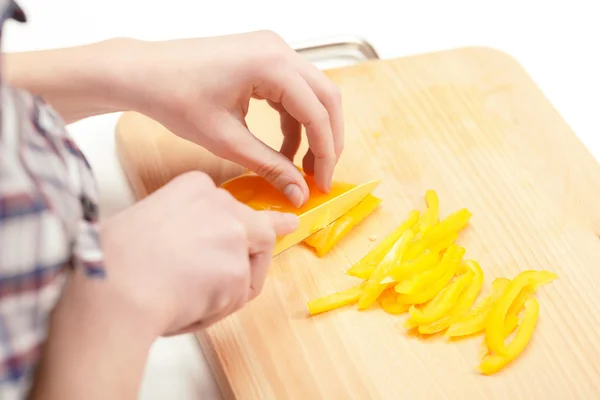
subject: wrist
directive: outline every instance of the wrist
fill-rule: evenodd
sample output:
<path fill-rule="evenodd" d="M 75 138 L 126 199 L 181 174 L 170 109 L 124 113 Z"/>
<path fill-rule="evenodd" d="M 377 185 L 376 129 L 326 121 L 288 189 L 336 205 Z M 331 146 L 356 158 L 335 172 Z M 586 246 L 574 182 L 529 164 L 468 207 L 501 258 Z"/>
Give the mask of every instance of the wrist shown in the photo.
<path fill-rule="evenodd" d="M 57 305 L 52 318 L 52 324 L 58 325 L 70 323 L 73 319 L 85 322 L 85 326 L 95 326 L 94 331 L 101 332 L 124 342 L 134 336 L 140 347 L 148 347 L 159 335 L 158 329 L 153 326 L 151 316 L 146 315 L 142 310 L 118 285 L 114 285 L 110 277 L 102 278 L 92 278 L 87 276 L 81 271 L 76 271 L 69 279 L 66 284 L 62 295 Z"/>
<path fill-rule="evenodd" d="M 7 81 L 12 86 L 26 90 L 33 94 L 41 97 L 55 108 L 67 123 L 91 116 L 127 110 L 130 104 L 128 83 L 134 75 L 133 67 L 139 40 L 117 38 L 82 46 L 48 50 L 5 54 L 4 59 L 4 74 Z"/>

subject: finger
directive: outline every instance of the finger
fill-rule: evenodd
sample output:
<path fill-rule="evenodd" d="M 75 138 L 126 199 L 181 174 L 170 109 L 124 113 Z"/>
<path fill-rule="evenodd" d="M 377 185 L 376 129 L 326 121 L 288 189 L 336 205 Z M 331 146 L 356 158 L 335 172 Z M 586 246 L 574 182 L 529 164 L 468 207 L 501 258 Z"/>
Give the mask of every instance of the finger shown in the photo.
<path fill-rule="evenodd" d="M 277 235 L 277 230 L 284 232 L 289 229 L 293 221 L 285 213 L 278 217 L 272 217 L 267 213 L 256 211 L 242 203 L 237 202 L 234 212 L 239 220 L 246 228 L 248 240 L 248 250 L 250 262 L 250 288 L 249 299 L 255 298 L 262 289 L 267 275 L 270 264 Z"/>
<path fill-rule="evenodd" d="M 328 113 L 304 78 L 294 69 L 280 69 L 270 74 L 265 82 L 256 86 L 255 91 L 261 96 L 274 102 L 281 103 L 291 116 L 305 127 L 310 149 L 314 156 L 314 171 L 315 181 L 320 190 L 328 192 L 331 187 L 333 172 L 336 162 L 336 157 L 333 142 L 332 131 Z"/>
<path fill-rule="evenodd" d="M 235 138 L 235 142 L 230 144 L 222 156 L 245 167 L 266 179 L 270 183 L 284 194 L 295 207 L 301 207 L 309 197 L 309 190 L 306 182 L 301 173 L 287 157 L 267 145 L 254 136 L 245 126 L 242 122 L 230 116 L 225 116 L 220 123 L 220 128 L 224 131 L 231 133 L 231 137 Z"/>
<path fill-rule="evenodd" d="M 297 56 L 300 75 L 305 79 L 327 111 L 332 129 L 333 142 L 337 160 L 339 160 L 344 147 L 344 123 L 342 102 L 342 98 L 338 88 L 325 74 L 302 56 L 299 53 Z"/>
<path fill-rule="evenodd" d="M 293 232 L 298 229 L 299 225 L 299 219 L 297 215 L 289 213 L 282 213 L 274 211 L 261 211 L 260 213 L 264 214 L 269 218 L 271 222 L 277 238 L 279 237 L 287 235 Z"/>
<path fill-rule="evenodd" d="M 293 162 L 294 157 L 297 153 L 301 143 L 301 124 L 286 111 L 281 104 L 268 100 L 267 100 L 271 107 L 278 111 L 280 115 L 280 125 L 284 138 L 280 150 L 281 153 Z"/>

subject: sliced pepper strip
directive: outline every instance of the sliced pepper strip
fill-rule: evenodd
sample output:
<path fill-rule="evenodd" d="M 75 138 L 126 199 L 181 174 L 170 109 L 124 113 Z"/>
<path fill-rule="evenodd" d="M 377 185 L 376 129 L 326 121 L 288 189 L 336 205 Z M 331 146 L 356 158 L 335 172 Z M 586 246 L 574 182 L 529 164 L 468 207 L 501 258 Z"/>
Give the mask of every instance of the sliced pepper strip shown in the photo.
<path fill-rule="evenodd" d="M 321 257 L 327 253 L 343 239 L 353 227 L 357 225 L 374 211 L 381 203 L 381 199 L 369 194 L 366 198 L 341 217 L 326 227 L 318 231 L 304 240 L 304 243 L 314 248 L 318 256 Z"/>
<path fill-rule="evenodd" d="M 459 265 L 464 254 L 464 248 L 457 246 L 450 249 L 444 256 L 449 258 L 445 264 L 443 258 L 440 264 L 444 263 L 446 266 L 441 276 L 437 277 L 434 281 L 428 281 L 423 289 L 409 294 L 398 294 L 398 302 L 406 304 L 422 304 L 434 298 L 450 281 L 453 277 Z M 451 250 L 456 249 L 455 252 Z"/>
<path fill-rule="evenodd" d="M 487 347 L 493 352 L 502 355 L 507 355 L 507 348 L 504 342 L 504 332 L 503 327 L 505 323 L 505 318 L 510 307 L 524 289 L 534 291 L 542 285 L 550 282 L 558 276 L 548 271 L 540 271 L 528 270 L 520 273 L 513 279 L 506 290 L 494 305 L 490 311 L 486 324 L 487 325 L 485 338 Z"/>
<path fill-rule="evenodd" d="M 409 310 L 410 318 L 408 323 L 414 326 L 429 324 L 441 318 L 451 310 L 456 304 L 461 295 L 468 286 L 472 279 L 473 274 L 470 271 L 457 277 L 440 292 L 436 296 L 431 302 L 421 309 L 413 305 Z"/>
<path fill-rule="evenodd" d="M 396 264 L 402 261 L 403 256 L 410 242 L 416 233 L 410 229 L 407 229 L 384 257 L 375 270 L 367 282 L 365 287 L 358 301 L 358 307 L 360 310 L 364 310 L 372 305 L 383 291 L 387 288 L 388 284 L 381 284 L 381 282 L 389 273 Z"/>
<path fill-rule="evenodd" d="M 473 260 L 467 260 L 464 264 L 467 269 L 472 272 L 472 278 L 468 287 L 464 292 L 448 315 L 428 325 L 420 326 L 418 329 L 420 334 L 433 334 L 445 330 L 453 323 L 464 315 L 474 303 L 481 291 L 484 280 L 484 274 L 479 264 Z"/>
<path fill-rule="evenodd" d="M 350 268 L 347 272 L 348 275 L 365 280 L 367 280 L 370 278 L 376 267 L 377 266 L 369 265 L 360 265 L 356 264 Z"/>
<path fill-rule="evenodd" d="M 410 306 L 405 304 L 398 303 L 397 299 L 397 295 L 393 289 L 394 288 L 387 288 L 381 295 L 378 300 L 383 310 L 390 314 L 395 315 L 401 314 L 407 311 Z"/>
<path fill-rule="evenodd" d="M 428 251 L 424 251 L 420 256 L 413 260 L 408 260 L 393 268 L 385 279 L 380 283 L 388 283 L 399 282 L 411 276 L 425 271 L 433 267 L 439 263 L 440 258 L 438 254 Z"/>
<path fill-rule="evenodd" d="M 397 284 L 395 287 L 396 293 L 407 294 L 414 294 L 422 291 L 433 282 L 435 282 L 443 276 L 445 276 L 453 259 L 458 257 L 462 258 L 465 252 L 465 249 L 456 245 L 452 245 L 444 255 L 439 263 L 435 266 L 418 274 L 413 275 L 412 277 Z"/>
<path fill-rule="evenodd" d="M 504 354 L 493 354 L 485 358 L 480 364 L 479 368 L 482 373 L 486 375 L 490 375 L 497 372 L 514 360 L 522 353 L 529 343 L 537 324 L 539 313 L 539 304 L 536 299 L 532 297 L 526 301 L 524 306 L 525 310 L 520 324 L 516 332 L 515 337 L 509 344 L 506 349 Z"/>
<path fill-rule="evenodd" d="M 458 232 L 453 232 L 440 240 L 436 243 L 430 243 L 427 247 L 427 249 L 433 252 L 439 253 L 443 250 L 447 249 L 450 245 L 454 244 L 458 238 Z"/>
<path fill-rule="evenodd" d="M 427 229 L 422 233 L 421 238 L 407 251 L 407 259 L 413 259 L 429 246 L 433 246 L 445 238 L 453 233 L 458 233 L 467 226 L 472 215 L 468 209 L 461 209 L 450 215 L 437 224 Z"/>
<path fill-rule="evenodd" d="M 351 287 L 345 290 L 337 292 L 311 300 L 307 304 L 310 315 L 314 315 L 333 310 L 348 305 L 353 304 L 357 302 L 366 283 L 362 283 Z"/>
<path fill-rule="evenodd" d="M 515 315 L 510 315 L 510 310 L 506 318 L 504 329 L 504 335 L 505 339 L 512 334 L 519 324 L 519 317 L 517 316 L 523 308 L 525 302 L 533 296 L 529 293 L 528 296 L 524 297 L 521 306 L 518 310 Z M 480 354 L 479 360 L 481 360 L 490 353 L 489 348 L 488 350 L 487 346 L 484 339 L 481 343 Z"/>
<path fill-rule="evenodd" d="M 397 228 L 385 238 L 375 247 L 357 263 L 352 266 L 347 272 L 348 275 L 355 276 L 361 275 L 361 279 L 365 275 L 365 271 L 371 267 L 373 272 L 375 269 L 392 247 L 404 233 L 406 231 L 414 226 L 418 222 L 419 216 L 419 212 L 416 210 L 411 210 L 408 215 L 405 221 Z"/>
<path fill-rule="evenodd" d="M 439 200 L 438 196 L 436 192 L 432 190 L 428 190 L 425 195 L 425 200 L 428 208 L 421 218 L 419 229 L 420 233 L 422 234 L 427 230 L 433 227 L 438 223 L 439 206 Z"/>
<path fill-rule="evenodd" d="M 445 334 L 446 337 L 453 337 L 466 336 L 478 333 L 485 329 L 486 319 L 493 305 L 507 288 L 510 283 L 510 280 L 505 278 L 497 278 L 492 283 L 492 289 L 490 294 L 476 304 L 466 313 L 451 324 Z"/>

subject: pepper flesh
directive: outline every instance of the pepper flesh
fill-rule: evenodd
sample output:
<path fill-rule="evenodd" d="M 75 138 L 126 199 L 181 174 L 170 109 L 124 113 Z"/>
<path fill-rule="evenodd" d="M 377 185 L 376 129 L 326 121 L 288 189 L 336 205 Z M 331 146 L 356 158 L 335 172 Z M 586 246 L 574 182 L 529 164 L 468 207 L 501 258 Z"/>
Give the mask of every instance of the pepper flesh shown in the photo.
<path fill-rule="evenodd" d="M 513 279 L 502 295 L 494 305 L 490 311 L 487 321 L 486 334 L 485 338 L 487 347 L 493 352 L 502 355 L 507 355 L 507 348 L 504 342 L 504 332 L 503 328 L 508 310 L 524 289 L 534 291 L 542 285 L 549 283 L 558 276 L 548 271 L 540 271 L 528 270 L 520 273 Z"/>
<path fill-rule="evenodd" d="M 260 176 L 253 174 L 246 174 L 232 179 L 222 184 L 220 187 L 226 190 L 237 200 L 257 210 L 270 210 L 293 213 L 298 215 L 316 207 L 338 196 L 357 186 L 349 183 L 334 181 L 332 187 L 328 194 L 319 190 L 315 180 L 313 176 L 303 175 L 308 185 L 310 195 L 305 204 L 301 208 L 296 208 L 284 195 L 265 179 Z"/>
<path fill-rule="evenodd" d="M 357 302 L 363 289 L 365 284 L 361 282 L 361 284 L 354 286 L 342 291 L 337 292 L 311 300 L 307 304 L 310 314 L 314 315 L 333 310 L 348 305 L 353 304 Z"/>
<path fill-rule="evenodd" d="M 518 302 L 520 304 L 519 308 L 515 307 L 511 313 L 510 309 L 506 317 L 504 328 L 504 335 L 505 339 L 512 334 L 519 324 L 519 319 L 518 315 L 524 307 L 525 302 L 532 297 L 532 293 L 527 293 L 527 295 L 522 297 L 522 299 L 515 301 L 511 307 L 515 306 Z M 490 352 L 484 340 L 481 343 L 480 360 L 487 356 Z"/>
<path fill-rule="evenodd" d="M 421 309 L 420 309 L 413 305 L 409 310 L 411 317 L 407 323 L 414 326 L 429 324 L 441 318 L 453 308 L 461 295 L 469 284 L 472 278 L 472 272 L 468 272 L 458 277 L 444 288 L 432 301 Z"/>
<path fill-rule="evenodd" d="M 439 205 L 439 200 L 438 196 L 436 192 L 432 190 L 428 190 L 425 195 L 426 204 L 428 208 L 424 214 L 420 222 L 420 228 L 419 226 L 420 233 L 423 233 L 438 223 Z"/>
<path fill-rule="evenodd" d="M 424 280 L 418 283 L 424 282 L 426 286 L 421 289 L 420 287 L 417 291 L 406 293 L 398 294 L 398 302 L 406 304 L 422 304 L 434 298 L 450 281 L 455 273 L 460 263 L 465 251 L 462 247 L 456 246 L 449 249 L 444 255 L 439 265 L 445 265 L 441 275 L 435 276 L 434 280 Z M 395 291 L 398 292 L 396 285 Z M 444 258 L 446 258 L 446 262 L 444 262 Z"/>
<path fill-rule="evenodd" d="M 414 226 L 418 222 L 419 216 L 419 212 L 416 210 L 411 210 L 404 222 L 384 239 L 357 263 L 352 266 L 347 272 L 348 275 L 355 276 L 360 275 L 361 278 L 368 274 L 370 278 L 372 273 L 391 248 L 406 231 Z M 369 274 L 369 269 L 372 269 Z"/>
<path fill-rule="evenodd" d="M 367 197 L 345 214 L 326 227 L 318 231 L 304 240 L 305 243 L 315 249 L 318 256 L 321 257 L 328 253 L 334 247 L 347 235 L 350 230 L 373 212 L 381 203 L 381 199 L 369 194 Z"/>
<path fill-rule="evenodd" d="M 396 264 L 402 261 L 402 258 L 410 242 L 416 233 L 411 229 L 407 229 L 392 247 L 379 264 L 367 282 L 358 302 L 358 308 L 363 310 L 371 306 L 376 300 L 379 295 L 387 288 L 388 284 L 381 284 L 381 282 L 389 273 Z"/>
<path fill-rule="evenodd" d="M 456 321 L 450 325 L 445 334 L 446 337 L 452 337 L 467 336 L 475 334 L 485 330 L 486 323 L 486 319 L 493 305 L 507 288 L 510 283 L 510 280 L 503 278 L 497 278 L 492 283 L 492 289 L 490 294 L 476 304 L 466 313 Z"/>
<path fill-rule="evenodd" d="M 380 296 L 378 300 L 380 305 L 384 311 L 390 314 L 394 315 L 401 314 L 407 311 L 410 306 L 405 304 L 398 303 L 397 299 L 397 295 L 393 289 L 394 288 L 386 288 Z"/>
<path fill-rule="evenodd" d="M 492 354 L 483 359 L 479 367 L 480 371 L 487 376 L 497 372 L 514 360 L 522 353 L 529 343 L 537 324 L 539 313 L 539 304 L 536 299 L 532 297 L 525 302 L 523 316 L 515 335 L 514 339 L 507 346 L 504 354 Z"/>
<path fill-rule="evenodd" d="M 467 269 L 472 272 L 472 277 L 469 285 L 462 295 L 456 303 L 455 307 L 450 310 L 449 314 L 434 322 L 427 325 L 419 326 L 418 331 L 422 334 L 432 334 L 440 332 L 446 329 L 454 322 L 463 316 L 471 307 L 475 302 L 482 288 L 484 280 L 484 274 L 479 264 L 473 260 L 467 260 L 464 264 Z"/>
<path fill-rule="evenodd" d="M 420 256 L 413 260 L 408 260 L 393 268 L 382 282 L 383 283 L 389 283 L 400 282 L 415 274 L 423 272 L 435 266 L 439 262 L 440 258 L 438 254 L 428 251 L 424 251 Z"/>
<path fill-rule="evenodd" d="M 415 275 L 410 278 L 399 283 L 395 287 L 396 293 L 407 294 L 414 294 L 421 291 L 434 282 L 442 278 L 447 272 L 451 261 L 453 257 L 462 257 L 466 249 L 456 245 L 452 245 L 444 255 L 439 263 L 432 268 Z"/>
<path fill-rule="evenodd" d="M 407 251 L 407 259 L 411 259 L 419 255 L 423 251 L 437 244 L 448 236 L 459 232 L 467 226 L 471 217 L 470 211 L 466 209 L 461 209 L 445 218 L 437 224 L 428 228 L 421 234 L 421 238 Z"/>

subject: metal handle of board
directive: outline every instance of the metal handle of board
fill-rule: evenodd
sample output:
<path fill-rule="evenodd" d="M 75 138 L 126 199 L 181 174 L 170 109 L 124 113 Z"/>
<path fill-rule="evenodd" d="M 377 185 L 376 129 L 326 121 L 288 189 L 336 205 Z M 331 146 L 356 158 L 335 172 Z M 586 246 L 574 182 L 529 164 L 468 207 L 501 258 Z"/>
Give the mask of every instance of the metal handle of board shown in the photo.
<path fill-rule="evenodd" d="M 379 55 L 373 46 L 363 38 L 355 36 L 338 36 L 334 37 L 306 40 L 301 42 L 291 43 L 290 46 L 296 51 L 306 57 L 311 61 L 341 59 L 353 59 L 354 64 L 365 61 L 380 59 Z"/>

